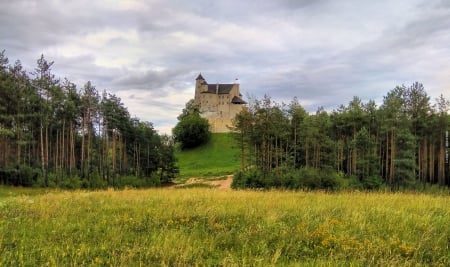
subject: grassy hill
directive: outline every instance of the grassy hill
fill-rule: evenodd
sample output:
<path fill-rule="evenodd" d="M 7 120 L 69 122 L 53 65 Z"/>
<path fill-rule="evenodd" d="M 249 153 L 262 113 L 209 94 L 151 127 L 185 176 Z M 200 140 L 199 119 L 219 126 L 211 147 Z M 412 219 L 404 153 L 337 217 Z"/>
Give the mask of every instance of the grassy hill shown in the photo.
<path fill-rule="evenodd" d="M 232 173 L 240 169 L 240 155 L 238 145 L 231 133 L 214 133 L 208 143 L 194 149 L 186 150 L 181 151 L 178 147 L 175 153 L 175 155 L 178 161 L 177 163 L 180 169 L 180 178 L 197 177 L 207 177 L 224 175 Z"/>

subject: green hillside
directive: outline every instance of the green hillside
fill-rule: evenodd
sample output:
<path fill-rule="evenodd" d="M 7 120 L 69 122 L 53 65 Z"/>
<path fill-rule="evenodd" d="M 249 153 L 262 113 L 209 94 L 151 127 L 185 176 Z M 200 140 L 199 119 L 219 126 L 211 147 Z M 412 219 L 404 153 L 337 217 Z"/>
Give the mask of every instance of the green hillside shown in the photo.
<path fill-rule="evenodd" d="M 231 174 L 240 169 L 240 155 L 238 145 L 231 134 L 225 133 L 216 133 L 211 136 L 210 141 L 206 144 L 194 149 L 186 150 L 182 151 L 178 148 L 175 153 L 177 160 L 177 164 L 180 169 L 180 178 L 197 177 L 207 177 Z"/>

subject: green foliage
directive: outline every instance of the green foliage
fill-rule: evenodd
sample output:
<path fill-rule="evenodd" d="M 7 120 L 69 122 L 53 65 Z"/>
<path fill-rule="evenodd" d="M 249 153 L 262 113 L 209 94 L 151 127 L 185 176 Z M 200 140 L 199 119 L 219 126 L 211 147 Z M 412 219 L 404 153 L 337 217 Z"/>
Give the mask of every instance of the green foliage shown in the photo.
<path fill-rule="evenodd" d="M 415 168 L 414 141 L 415 143 L 414 136 L 410 132 L 403 129 L 398 131 L 397 146 L 397 156 L 394 163 L 394 182 L 399 186 L 407 186 L 413 183 L 415 178 L 414 176 Z"/>
<path fill-rule="evenodd" d="M 202 118 L 197 114 L 189 114 L 191 115 L 184 116 L 177 124 L 173 130 L 174 141 L 181 143 L 180 144 L 181 149 L 191 149 L 199 146 L 205 143 L 209 140 L 210 136 L 209 125 L 207 119 Z"/>
<path fill-rule="evenodd" d="M 96 176 L 91 177 L 89 181 L 83 180 L 82 188 L 99 189 L 104 189 L 108 187 L 108 183 L 107 180 L 98 175 L 94 175 Z M 76 180 L 80 178 L 76 177 L 73 179 Z"/>
<path fill-rule="evenodd" d="M 37 183 L 40 172 L 40 170 L 30 167 L 26 165 L 18 165 L 18 166 L 7 168 L 0 168 L 0 184 L 6 185 L 21 186 L 32 186 Z"/>
<path fill-rule="evenodd" d="M 383 177 L 377 176 L 379 175 L 375 175 L 365 178 L 362 182 L 364 189 L 374 190 L 377 190 L 381 188 L 384 182 L 382 178 Z"/>
<path fill-rule="evenodd" d="M 437 183 L 443 186 L 449 184 L 450 169 L 446 159 L 446 148 L 444 143 L 449 140 L 445 133 L 449 131 L 448 101 L 441 97 L 436 100 L 437 104 L 431 107 L 423 85 L 416 82 L 409 87 L 397 86 L 384 97 L 383 103 L 378 109 L 374 101 L 364 103 L 356 95 L 347 106 L 342 105 L 330 114 L 319 107 L 315 114 L 308 114 L 295 98 L 289 105 L 276 103 L 266 96 L 261 100 L 256 99 L 249 101 L 249 107 L 236 116 L 233 129 L 237 134 L 244 168 L 251 168 L 253 172 L 248 175 L 248 187 L 278 187 L 282 185 L 289 188 L 337 188 L 342 181 L 347 186 L 365 189 L 378 189 L 384 184 L 392 189 L 407 188 L 415 188 L 417 183 Z M 316 169 L 320 173 L 335 173 L 330 175 L 302 173 L 303 178 L 298 180 L 296 170 L 303 169 Z M 351 182 L 338 178 L 338 186 L 334 177 L 337 172 L 351 178 Z M 285 170 L 285 174 L 280 174 L 280 170 Z"/>
<path fill-rule="evenodd" d="M 89 186 L 85 184 L 83 187 L 83 182 L 85 182 L 78 177 L 76 176 L 72 176 L 74 177 L 70 177 L 62 181 L 60 185 L 61 188 L 74 190 L 77 189 L 81 189 L 82 187 L 88 188 L 91 186 L 93 187 L 93 183 L 92 185 Z M 96 186 L 98 186 L 98 187 L 95 188 L 101 188 L 100 186 L 101 185 L 97 183 Z"/>
<path fill-rule="evenodd" d="M 133 176 L 127 176 L 121 177 L 118 187 L 121 188 L 127 188 L 125 187 L 132 188 L 143 188 L 160 186 L 161 182 L 158 176 L 156 174 L 151 177 L 147 178 L 140 178 Z"/>
<path fill-rule="evenodd" d="M 167 136 L 163 136 L 160 148 L 159 149 L 159 165 L 158 163 L 159 171 L 159 182 L 163 184 L 167 184 L 171 182 L 179 172 L 178 166 L 176 166 L 176 158 L 174 152 L 174 146 L 172 140 Z"/>
<path fill-rule="evenodd" d="M 183 107 L 182 113 L 176 118 L 180 121 L 184 119 L 186 117 L 190 115 L 196 115 L 200 114 L 200 109 L 198 105 L 196 105 L 194 99 L 190 99 L 186 104 L 184 109 Z"/>
<path fill-rule="evenodd" d="M 22 68 L 20 61 L 8 66 L 8 60 L 3 50 L 0 54 L 0 148 L 0 184 L 26 186 L 60 187 L 70 189 L 89 188 L 95 189 L 108 187 L 127 186 L 122 181 L 129 181 L 131 186 L 141 186 L 137 181 L 147 181 L 143 184 L 153 185 L 158 183 L 153 182 L 154 174 L 158 174 L 158 182 L 169 183 L 175 176 L 177 172 L 172 144 L 158 134 L 151 123 L 132 118 L 120 98 L 104 91 L 102 95 L 90 81 L 86 82 L 81 90 L 67 79 L 61 81 L 54 76 L 52 69 L 54 62 L 47 60 L 42 54 L 36 62 L 36 68 L 30 74 Z M 136 179 L 120 179 L 124 176 L 134 176 Z"/>
<path fill-rule="evenodd" d="M 194 100 L 191 100 L 186 103 L 186 106 L 178 117 L 179 122 L 177 124 L 172 130 L 174 140 L 180 144 L 181 149 L 191 149 L 199 146 L 205 143 L 209 140 L 211 133 L 210 133 L 208 120 L 200 117 L 199 107 L 194 104 Z"/>
<path fill-rule="evenodd" d="M 282 174 L 277 175 L 274 173 L 270 175 L 265 175 L 257 170 L 254 170 L 246 172 L 239 172 L 235 174 L 233 179 L 232 188 L 239 189 L 249 188 L 256 189 L 285 188 L 283 189 L 307 189 L 311 190 L 322 189 L 331 190 L 339 188 L 339 183 L 338 174 L 334 172 L 309 168 L 302 168 L 300 169 L 296 169 L 284 170 Z"/>
<path fill-rule="evenodd" d="M 182 150 L 179 148 L 175 150 L 175 155 L 180 171 L 180 177 L 194 177 L 217 176 L 231 174 L 237 171 L 241 166 L 240 164 L 239 151 L 234 139 L 233 134 L 229 133 L 212 133 L 209 141 L 205 144 L 197 148 L 186 150 Z"/>
<path fill-rule="evenodd" d="M 323 170 L 308 168 L 303 168 L 299 169 L 281 170 L 279 175 L 272 174 L 264 176 L 264 174 L 256 170 L 253 170 L 245 172 L 237 172 L 234 176 L 232 188 L 239 189 L 251 188 L 252 189 L 268 189 L 273 188 L 292 189 L 296 190 L 300 189 L 305 190 L 352 190 L 356 189 L 377 190 L 383 187 L 384 181 L 380 176 L 374 175 L 361 180 L 355 176 L 349 177 L 345 177 L 340 173 L 335 172 L 331 170 Z"/>
<path fill-rule="evenodd" d="M 250 101 L 248 107 L 234 119 L 234 130 L 237 144 L 220 147 L 217 153 L 207 154 L 210 144 L 206 142 L 210 136 L 207 120 L 200 118 L 199 109 L 192 100 L 186 104 L 173 131 L 175 139 L 186 154 L 180 153 L 182 175 L 199 176 L 211 176 L 232 173 L 238 169 L 251 170 L 261 176 L 250 178 L 252 187 L 334 188 L 351 181 L 356 177 L 361 188 L 378 188 L 381 176 L 385 185 L 393 189 L 426 187 L 427 183 L 444 187 L 450 185 L 450 167 L 447 159 L 450 103 L 442 95 L 432 104 L 422 84 L 417 82 L 409 86 L 397 86 L 386 94 L 380 107 L 370 100 L 366 103 L 356 96 L 346 105 L 342 105 L 330 113 L 319 107 L 315 113 L 308 113 L 295 98 L 289 105 L 276 103 L 268 96 Z M 138 186 L 140 181 L 148 180 L 157 175 L 161 184 L 170 183 L 177 174 L 172 140 L 158 134 L 151 123 L 132 118 L 120 98 L 106 92 L 102 93 L 88 80 L 81 89 L 66 79 L 62 82 L 53 74 L 54 61 L 49 61 L 42 55 L 37 59 L 35 69 L 31 72 L 24 69 L 19 60 L 10 65 L 4 51 L 0 51 L 0 148 L 0 183 L 10 185 L 80 188 L 100 188 L 122 186 L 124 180 Z M 236 150 L 242 152 L 239 159 L 227 152 Z M 204 145 L 190 154 L 189 149 L 200 144 Z M 137 179 L 121 179 L 130 175 Z M 311 173 L 302 169 L 318 170 Z M 346 180 L 341 177 L 352 177 Z"/>

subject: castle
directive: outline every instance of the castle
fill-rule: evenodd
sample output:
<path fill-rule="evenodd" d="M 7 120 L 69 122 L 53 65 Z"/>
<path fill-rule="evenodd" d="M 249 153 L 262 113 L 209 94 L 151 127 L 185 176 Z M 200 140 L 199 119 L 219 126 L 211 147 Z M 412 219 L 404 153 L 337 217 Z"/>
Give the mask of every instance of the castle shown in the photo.
<path fill-rule="evenodd" d="M 232 126 L 232 120 L 244 107 L 247 103 L 243 100 L 242 100 L 238 83 L 230 84 L 208 84 L 200 73 L 196 79 L 195 96 L 194 103 L 199 106 L 201 116 L 207 119 L 210 125 L 211 132 L 218 133 L 229 132 L 230 130 L 227 126 Z"/>

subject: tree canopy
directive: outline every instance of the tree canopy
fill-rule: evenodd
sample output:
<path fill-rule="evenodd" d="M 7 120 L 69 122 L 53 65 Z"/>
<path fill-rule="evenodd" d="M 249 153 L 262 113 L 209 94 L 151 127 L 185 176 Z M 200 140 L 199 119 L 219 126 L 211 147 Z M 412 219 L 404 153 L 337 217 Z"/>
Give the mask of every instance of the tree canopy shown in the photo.
<path fill-rule="evenodd" d="M 173 134 L 174 140 L 180 143 L 181 149 L 187 149 L 194 148 L 198 146 L 207 142 L 210 137 L 210 133 L 208 120 L 201 117 L 198 107 L 194 105 L 192 100 L 186 104 L 186 107 L 178 117 L 179 121 L 173 129 Z"/>
<path fill-rule="evenodd" d="M 364 103 L 356 96 L 346 105 L 342 105 L 336 110 L 327 113 L 322 107 L 312 114 L 307 113 L 295 97 L 290 104 L 278 104 L 267 96 L 260 100 L 256 99 L 250 101 L 248 108 L 237 115 L 234 121 L 234 130 L 237 134 L 241 148 L 242 162 L 242 171 L 235 180 L 235 187 L 281 187 L 296 188 L 307 187 L 311 188 L 337 186 L 324 177 L 332 177 L 336 181 L 353 181 L 355 186 L 370 188 L 377 187 L 383 183 L 392 189 L 421 187 L 427 184 L 437 184 L 441 186 L 450 186 L 450 179 L 448 135 L 450 123 L 449 102 L 442 95 L 432 104 L 422 84 L 416 82 L 410 86 L 398 86 L 387 93 L 379 107 L 372 100 Z M 311 175 L 316 178 L 308 180 Z"/>
<path fill-rule="evenodd" d="M 0 184 L 28 186 L 56 186 L 70 188 L 87 188 L 158 185 L 162 182 L 169 182 L 177 172 L 171 138 L 159 135 L 150 122 L 144 122 L 132 117 L 119 97 L 106 91 L 100 92 L 89 80 L 80 88 L 66 79 L 59 81 L 52 72 L 53 62 L 48 61 L 43 55 L 37 60 L 37 66 L 30 76 L 22 67 L 20 60 L 11 65 L 3 50 L 0 54 Z"/>

